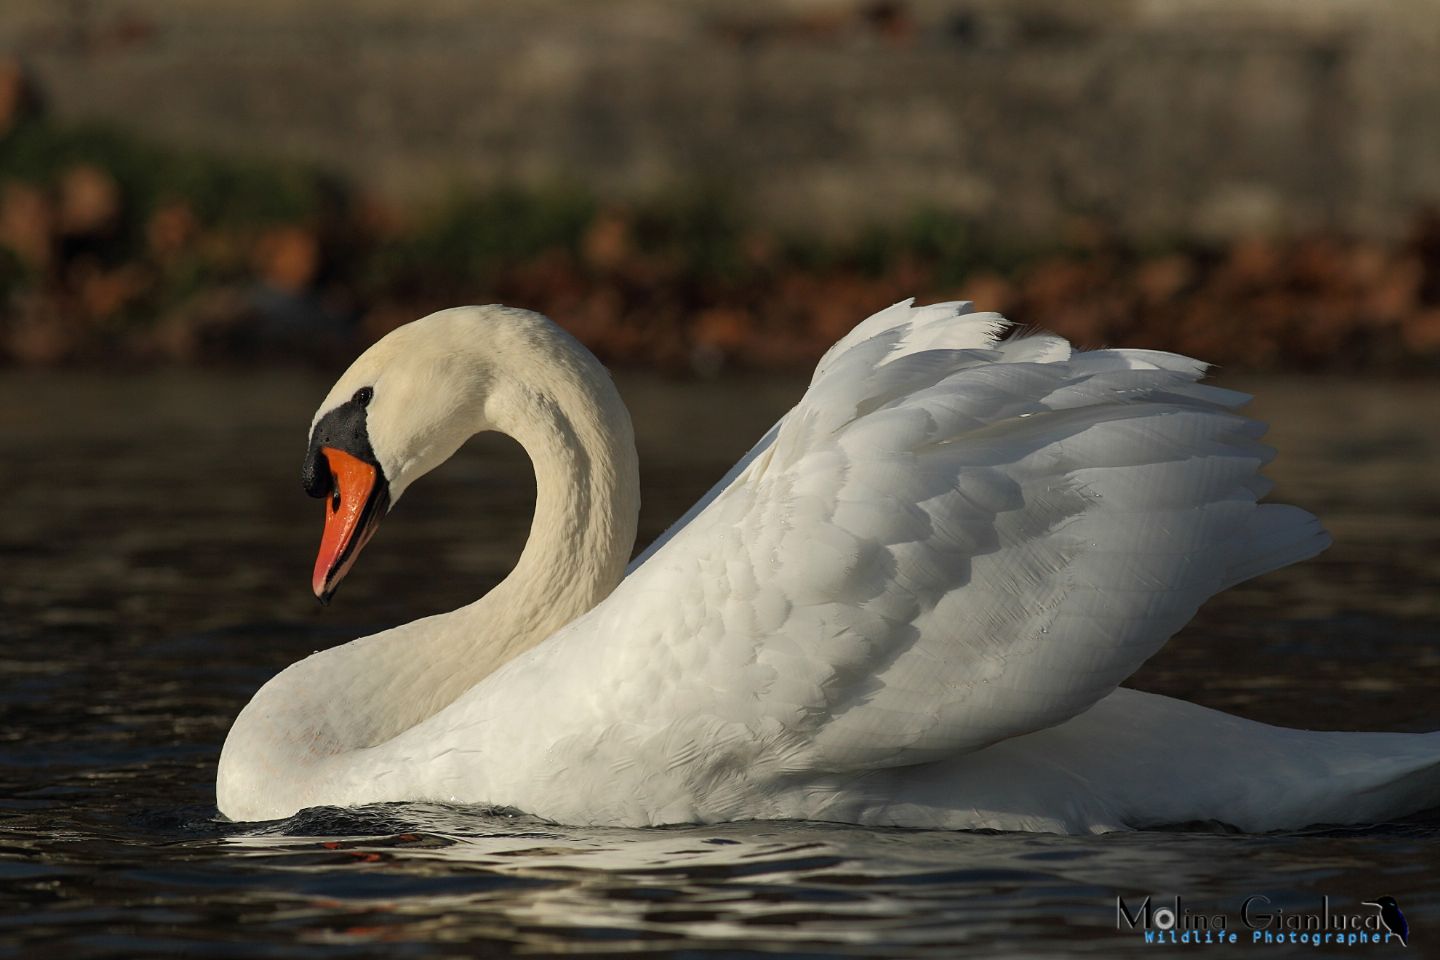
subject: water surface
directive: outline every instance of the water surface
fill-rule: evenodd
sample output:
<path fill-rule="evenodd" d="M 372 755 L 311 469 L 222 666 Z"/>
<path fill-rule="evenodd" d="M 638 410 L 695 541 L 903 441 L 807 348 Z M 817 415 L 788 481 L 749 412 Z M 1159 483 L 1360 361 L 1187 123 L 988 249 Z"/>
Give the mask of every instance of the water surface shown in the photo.
<path fill-rule="evenodd" d="M 429 956 L 524 953 L 923 956 L 1107 956 L 1146 949 L 1135 934 L 1115 932 L 1115 896 L 1182 895 L 1188 905 L 1235 915 L 1244 896 L 1266 894 L 1279 910 L 1310 911 L 1327 895 L 1338 909 L 1387 893 L 1404 906 L 1419 945 L 1440 943 L 1440 819 L 1254 837 L 1212 832 L 1148 832 L 1088 837 L 870 830 L 819 824 L 746 824 L 655 830 L 572 829 L 511 813 L 417 804 L 306 812 L 273 825 L 233 825 L 217 818 L 212 796 L 216 757 L 232 717 L 268 676 L 314 649 L 465 602 L 500 580 L 523 544 L 534 489 L 519 447 L 494 437 L 471 442 L 454 461 L 410 490 L 327 610 L 307 593 L 321 510 L 300 491 L 298 473 L 310 414 L 329 378 L 303 373 L 178 373 L 140 378 L 7 373 L 0 384 L 0 956 Z M 1314 727 L 1411 730 L 1440 728 L 1440 483 L 1440 387 L 1420 383 L 1273 379 L 1228 384 L 1255 391 L 1281 456 L 1271 469 L 1278 497 L 1319 512 L 1338 541 L 1323 557 L 1224 594 L 1135 678 L 1134 685 L 1272 722 Z M 620 383 L 636 415 L 645 484 L 642 541 L 663 530 L 800 392 L 796 379 L 697 384 L 628 377 Z"/>

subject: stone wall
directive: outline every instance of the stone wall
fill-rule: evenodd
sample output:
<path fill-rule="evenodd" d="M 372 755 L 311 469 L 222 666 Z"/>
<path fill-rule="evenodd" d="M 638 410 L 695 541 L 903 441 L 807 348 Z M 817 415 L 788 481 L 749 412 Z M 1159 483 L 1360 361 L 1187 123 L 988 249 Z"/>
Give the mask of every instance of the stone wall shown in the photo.
<path fill-rule="evenodd" d="M 1394 236 L 1426 204 L 1440 203 L 1440 4 L 1430 0 L 1106 0 L 1088 4 L 1015 0 L 737 3 L 654 0 L 314 0 L 304 3 L 258 0 L 8 1 L 0 10 L 0 49 L 23 61 L 61 119 L 100 118 L 163 139 L 234 152 L 300 157 L 332 166 L 401 199 L 432 195 L 456 183 L 578 181 L 610 197 L 640 197 L 701 184 L 723 186 L 771 223 L 833 232 L 938 206 L 1025 241 L 1055 236 L 1074 215 L 1096 216 L 1141 241 L 1332 228 L 1377 237 Z"/>

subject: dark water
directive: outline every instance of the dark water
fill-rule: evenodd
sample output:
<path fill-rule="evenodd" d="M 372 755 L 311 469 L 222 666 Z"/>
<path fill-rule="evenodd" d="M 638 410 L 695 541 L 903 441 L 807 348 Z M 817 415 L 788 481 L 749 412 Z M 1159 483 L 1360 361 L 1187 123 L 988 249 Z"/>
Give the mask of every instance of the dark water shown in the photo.
<path fill-rule="evenodd" d="M 563 828 L 504 812 L 412 805 L 306 813 L 274 825 L 235 825 L 218 820 L 211 796 L 216 757 L 231 718 L 269 675 L 318 647 L 466 601 L 499 580 L 520 549 L 533 490 L 519 449 L 503 441 L 478 442 L 409 493 L 327 611 L 307 594 L 320 510 L 298 488 L 307 419 L 328 382 L 306 374 L 191 374 L 134 379 L 5 373 L 0 384 L 0 956 L 377 957 L 644 953 L 899 956 L 1106 956 L 1145 949 L 1137 934 L 1115 932 L 1115 897 L 1183 896 L 1187 907 L 1237 916 L 1243 898 L 1263 893 L 1277 912 L 1347 909 L 1374 895 L 1393 894 L 1411 919 L 1412 948 L 1440 950 L 1440 819 L 1259 837 L 1193 831 L 1072 837 L 861 830 L 827 825 L 755 824 L 640 831 Z M 1222 596 L 1134 680 L 1136 685 L 1274 722 L 1313 726 L 1412 730 L 1440 728 L 1440 388 L 1421 384 L 1278 380 L 1235 384 L 1256 391 L 1282 455 L 1272 470 L 1279 496 L 1320 512 L 1339 542 L 1324 557 Z M 628 379 L 621 384 L 637 414 L 647 487 L 642 537 L 652 536 L 745 447 L 800 388 L 794 381 L 715 386 Z"/>

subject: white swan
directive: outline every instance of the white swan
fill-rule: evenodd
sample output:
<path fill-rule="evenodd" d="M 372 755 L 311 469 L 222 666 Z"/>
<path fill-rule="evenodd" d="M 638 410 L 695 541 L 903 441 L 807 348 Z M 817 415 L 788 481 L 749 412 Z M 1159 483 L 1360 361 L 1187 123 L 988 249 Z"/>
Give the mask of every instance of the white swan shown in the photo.
<path fill-rule="evenodd" d="M 237 821 L 281 818 L 309 805 L 424 799 L 505 805 L 568 823 L 634 825 L 788 818 L 889 825 L 1085 832 L 1214 819 L 1254 832 L 1324 822 L 1371 822 L 1440 804 L 1440 734 L 1308 732 L 1276 728 L 1163 697 L 1116 687 L 1220 589 L 1319 552 L 1329 540 L 1314 518 L 1295 507 L 1255 503 L 1266 491 L 1261 426 L 1231 411 L 1245 396 L 1197 383 L 1205 366 L 1184 357 L 1136 349 L 1077 352 L 1052 335 L 997 340 L 1005 321 L 957 303 L 915 308 L 905 301 L 868 319 L 825 354 L 804 397 L 694 509 L 625 573 L 639 510 L 636 458 L 628 416 L 605 370 L 581 345 L 542 315 L 494 306 L 446 310 L 400 328 L 366 351 L 330 391 L 314 421 L 304 475 L 311 494 L 329 498 L 314 590 L 326 600 L 383 514 L 411 484 L 480 430 L 508 432 L 526 448 L 538 476 L 532 536 L 511 576 L 476 603 L 312 655 L 268 682 L 240 714 L 223 748 L 216 787 L 220 811 Z"/>

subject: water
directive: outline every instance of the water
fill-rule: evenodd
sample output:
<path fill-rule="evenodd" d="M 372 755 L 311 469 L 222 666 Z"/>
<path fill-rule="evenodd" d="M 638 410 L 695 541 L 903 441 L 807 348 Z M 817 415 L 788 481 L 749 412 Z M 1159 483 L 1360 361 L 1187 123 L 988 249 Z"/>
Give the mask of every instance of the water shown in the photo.
<path fill-rule="evenodd" d="M 643 831 L 562 828 L 513 813 L 416 804 L 307 812 L 274 825 L 235 825 L 218 819 L 212 793 L 217 752 L 234 714 L 268 676 L 318 647 L 466 601 L 503 577 L 524 539 L 534 490 L 518 447 L 496 439 L 478 441 L 409 492 L 328 610 L 307 594 L 321 508 L 301 494 L 298 473 L 309 414 L 329 383 L 306 373 L 193 373 L 144 378 L 10 373 L 0 384 L 0 956 L 423 957 L 521 953 L 949 957 L 968 947 L 985 956 L 1108 956 L 1145 949 L 1137 934 L 1115 932 L 1115 897 L 1184 896 L 1186 906 L 1237 916 L 1242 898 L 1262 893 L 1284 911 L 1313 911 L 1327 894 L 1337 910 L 1383 893 L 1395 896 L 1409 916 L 1417 947 L 1440 941 L 1440 819 L 1254 837 L 1202 831 L 1073 837 L 873 830 L 814 824 L 745 824 Z M 1320 512 L 1338 541 L 1324 557 L 1225 594 L 1135 678 L 1134 684 L 1268 721 L 1298 725 L 1409 730 L 1440 728 L 1440 597 L 1439 387 L 1423 384 L 1275 379 L 1229 384 L 1258 392 L 1257 414 L 1274 422 L 1276 496 Z M 720 472 L 801 389 L 795 380 L 706 386 L 629 377 L 621 385 L 636 412 L 646 483 L 642 538 L 653 536 Z"/>

